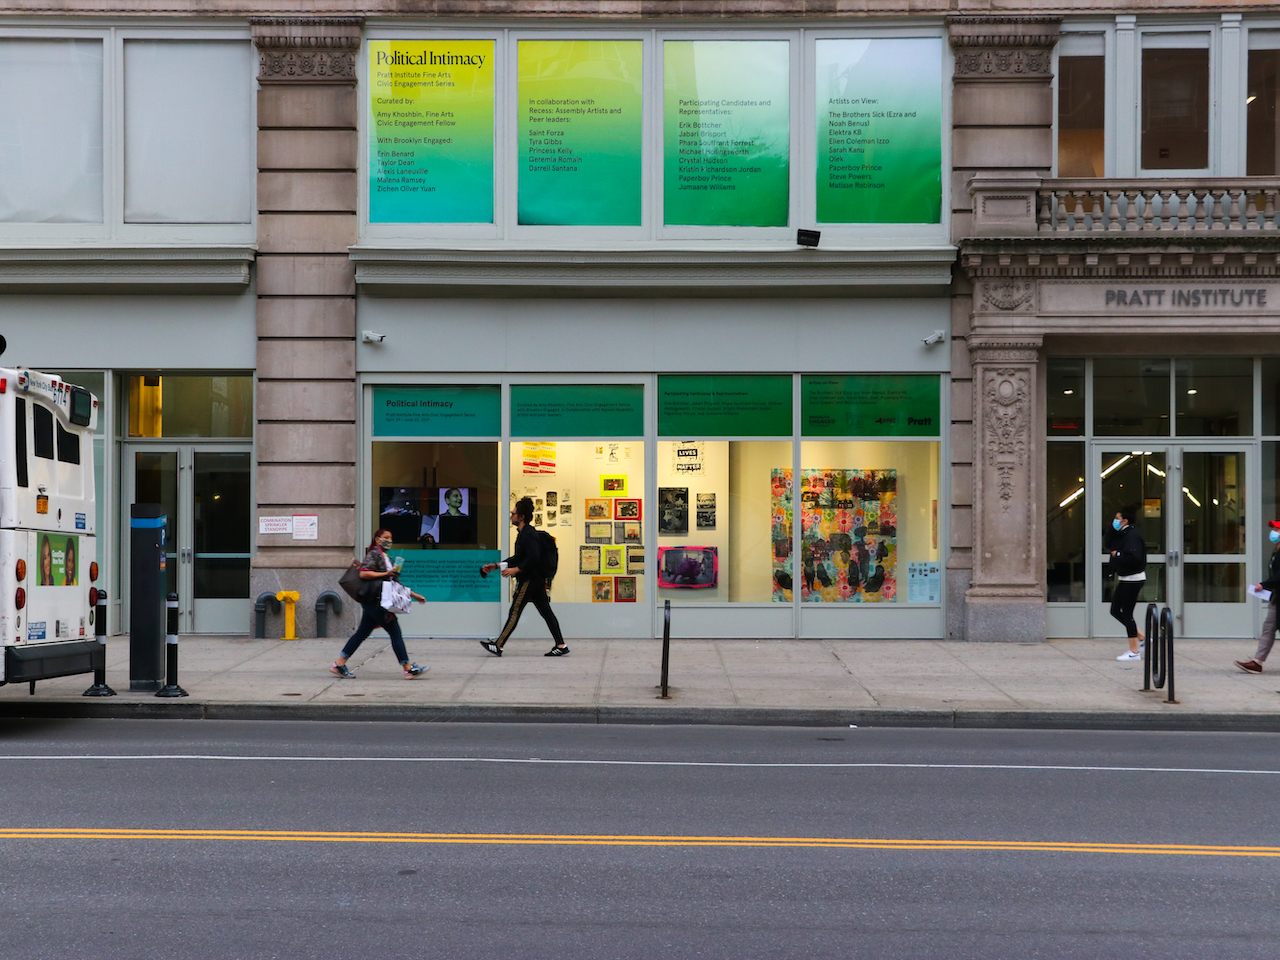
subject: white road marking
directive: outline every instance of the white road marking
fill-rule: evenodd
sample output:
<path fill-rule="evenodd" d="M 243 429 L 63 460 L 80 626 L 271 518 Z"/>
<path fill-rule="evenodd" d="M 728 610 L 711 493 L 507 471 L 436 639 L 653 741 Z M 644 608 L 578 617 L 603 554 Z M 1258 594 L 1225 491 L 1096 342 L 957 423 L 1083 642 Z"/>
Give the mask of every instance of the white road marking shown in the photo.
<path fill-rule="evenodd" d="M 470 764 L 620 766 L 687 768 L 805 769 L 819 770 L 864 769 L 980 770 L 1045 772 L 1146 773 L 1280 776 L 1280 770 L 1258 769 L 1081 765 L 884 762 L 827 762 L 815 763 L 777 762 L 629 760 L 490 757 L 419 757 L 168 754 L 34 754 L 0 756 L 0 761 L 97 761 L 102 762 L 149 761 L 295 762 L 302 763 L 447 763 Z"/>

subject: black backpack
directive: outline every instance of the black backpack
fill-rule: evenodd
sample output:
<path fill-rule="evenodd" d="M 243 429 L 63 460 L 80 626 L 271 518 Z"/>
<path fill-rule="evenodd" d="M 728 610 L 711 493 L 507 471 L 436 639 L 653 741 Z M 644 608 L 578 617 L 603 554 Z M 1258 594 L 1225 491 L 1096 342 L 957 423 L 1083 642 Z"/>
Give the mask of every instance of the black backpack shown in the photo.
<path fill-rule="evenodd" d="M 542 574 L 548 584 L 552 581 L 558 569 L 558 550 L 555 537 L 545 530 L 536 530 L 541 555 L 539 562 Z"/>

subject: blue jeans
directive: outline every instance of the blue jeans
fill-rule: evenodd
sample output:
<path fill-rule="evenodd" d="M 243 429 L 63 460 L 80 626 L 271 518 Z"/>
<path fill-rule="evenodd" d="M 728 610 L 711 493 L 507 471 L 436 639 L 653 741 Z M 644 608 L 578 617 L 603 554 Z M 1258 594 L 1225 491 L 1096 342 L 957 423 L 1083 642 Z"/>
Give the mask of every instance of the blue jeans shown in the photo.
<path fill-rule="evenodd" d="M 342 657 L 350 658 L 366 638 L 378 627 L 383 627 L 390 637 L 393 651 L 400 664 L 407 664 L 409 660 L 398 621 L 394 615 L 381 607 L 379 602 L 375 601 L 370 603 L 362 603 L 362 619 L 357 629 L 349 639 L 341 652 Z"/>

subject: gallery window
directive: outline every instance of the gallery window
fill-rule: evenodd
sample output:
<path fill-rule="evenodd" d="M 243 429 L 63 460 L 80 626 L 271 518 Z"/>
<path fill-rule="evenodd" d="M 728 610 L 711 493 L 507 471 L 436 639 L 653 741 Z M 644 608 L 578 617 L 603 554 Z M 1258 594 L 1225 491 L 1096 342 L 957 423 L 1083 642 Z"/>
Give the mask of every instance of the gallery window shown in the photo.
<path fill-rule="evenodd" d="M 550 595 L 555 603 L 631 603 L 644 601 L 645 499 L 644 389 L 642 384 L 513 384 L 510 389 L 510 443 L 509 508 L 526 495 L 534 502 L 533 526 L 554 535 L 560 562 Z M 516 531 L 511 527 L 507 550 L 514 550 Z"/>
<path fill-rule="evenodd" d="M 793 459 L 793 378 L 788 375 L 758 376 L 671 375 L 658 377 L 657 503 L 656 507 L 658 599 L 691 602 L 791 602 L 789 575 L 793 533 L 790 511 L 790 475 Z"/>
<path fill-rule="evenodd" d="M 1185 35 L 1148 34 L 1144 39 L 1141 79 L 1141 167 L 1145 170 L 1203 170 L 1209 168 L 1210 84 L 1209 33 Z"/>
<path fill-rule="evenodd" d="M 790 564 L 791 557 L 775 558 L 775 581 L 788 574 L 803 603 L 940 603 L 941 593 L 938 522 L 941 448 L 939 438 L 941 421 L 940 382 L 936 376 L 802 376 L 801 381 L 802 442 L 799 481 L 779 484 L 778 500 L 785 516 L 800 510 L 800 563 Z M 789 470 L 780 479 L 793 481 Z"/>
<path fill-rule="evenodd" d="M 402 560 L 401 581 L 434 602 L 481 602 L 499 599 L 497 583 L 479 577 L 479 567 L 500 557 L 501 541 L 499 507 L 499 448 L 501 391 L 498 385 L 379 386 L 373 390 L 373 437 L 371 459 L 370 530 L 388 529 L 393 537 L 392 559 Z"/>
<path fill-rule="evenodd" d="M 1105 130 L 1106 108 L 1105 60 L 1102 34 L 1064 37 L 1058 61 L 1057 85 L 1058 151 L 1058 176 L 1065 178 L 1096 178 L 1105 176 Z"/>

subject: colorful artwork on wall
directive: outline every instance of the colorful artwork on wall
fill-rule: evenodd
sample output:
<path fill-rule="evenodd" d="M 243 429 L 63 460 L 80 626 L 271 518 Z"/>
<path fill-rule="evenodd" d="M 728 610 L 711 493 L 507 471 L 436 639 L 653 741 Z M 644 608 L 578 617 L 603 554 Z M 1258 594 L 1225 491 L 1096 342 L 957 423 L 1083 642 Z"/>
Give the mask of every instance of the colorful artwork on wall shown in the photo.
<path fill-rule="evenodd" d="M 801 579 L 799 585 L 803 602 L 843 603 L 858 602 L 894 602 L 897 592 L 897 470 L 802 469 L 800 493 L 801 521 Z M 773 470 L 774 555 L 774 600 L 789 601 L 794 587 L 790 532 L 792 511 L 791 470 Z M 786 526 L 786 536 L 780 535 L 780 527 Z"/>

